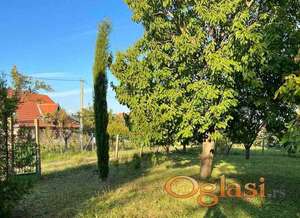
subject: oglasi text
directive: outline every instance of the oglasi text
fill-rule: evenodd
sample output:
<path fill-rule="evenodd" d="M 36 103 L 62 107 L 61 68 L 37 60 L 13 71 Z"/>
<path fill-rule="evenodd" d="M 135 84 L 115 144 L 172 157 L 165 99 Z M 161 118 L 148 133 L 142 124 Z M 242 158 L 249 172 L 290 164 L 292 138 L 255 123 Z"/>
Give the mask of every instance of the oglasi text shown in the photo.
<path fill-rule="evenodd" d="M 220 190 L 219 195 L 216 194 L 217 188 L 217 184 L 205 183 L 199 184 L 196 180 L 190 177 L 184 176 L 179 176 L 169 179 L 166 183 L 164 187 L 165 191 L 170 195 L 176 198 L 185 199 L 190 198 L 199 193 L 197 200 L 200 205 L 204 207 L 212 207 L 218 204 L 220 198 L 232 197 L 249 199 L 250 198 L 258 197 L 263 198 L 265 197 L 265 180 L 262 176 L 259 180 L 260 183 L 257 187 L 256 183 L 249 183 L 245 184 L 244 188 L 244 192 L 243 192 L 240 184 L 236 183 L 232 183 L 226 184 L 226 178 L 224 175 L 220 177 Z M 193 187 L 191 192 L 183 194 L 179 194 L 173 191 L 172 187 L 174 183 L 183 180 L 187 181 L 191 183 Z M 205 200 L 209 197 L 209 202 Z"/>

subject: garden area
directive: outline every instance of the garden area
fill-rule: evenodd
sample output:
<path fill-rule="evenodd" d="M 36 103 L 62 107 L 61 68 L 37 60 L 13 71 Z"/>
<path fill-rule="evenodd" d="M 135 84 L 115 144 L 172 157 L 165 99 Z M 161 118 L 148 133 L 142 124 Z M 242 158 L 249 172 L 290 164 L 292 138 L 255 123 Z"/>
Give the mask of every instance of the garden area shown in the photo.
<path fill-rule="evenodd" d="M 13 21 L 5 18 L 11 25 L 0 23 L 0 29 L 4 29 L 0 44 L 9 55 L 0 56 L 0 218 L 69 217 L 87 218 L 110 217 L 141 217 L 162 218 L 167 217 L 292 218 L 300 218 L 300 0 L 193 0 L 151 0 L 79 1 L 66 1 L 52 0 L 42 4 L 32 3 L 5 3 L 7 10 L 0 9 L 0 15 L 11 17 Z M 17 37 L 19 28 L 25 37 Z"/>
<path fill-rule="evenodd" d="M 111 172 L 107 182 L 103 183 L 98 179 L 96 161 L 96 154 L 87 152 L 45 156 L 42 161 L 44 173 L 42 178 L 36 181 L 30 194 L 26 195 L 13 211 L 13 217 L 26 218 L 33 217 L 154 217 L 254 217 L 270 218 L 275 217 L 300 217 L 300 201 L 298 196 L 300 176 L 300 156 L 290 157 L 277 150 L 267 149 L 263 155 L 260 149 L 254 149 L 251 161 L 246 161 L 241 148 L 233 148 L 230 155 L 218 155 L 215 160 L 211 181 L 219 182 L 219 177 L 224 174 L 228 181 L 236 181 L 243 185 L 249 182 L 258 183 L 259 177 L 265 177 L 266 195 L 262 202 L 258 199 L 253 199 L 249 202 L 243 199 L 231 198 L 221 199 L 218 205 L 212 208 L 204 208 L 199 206 L 196 197 L 188 199 L 176 199 L 170 196 L 164 191 L 163 186 L 169 178 L 180 175 L 190 176 L 199 181 L 199 147 L 194 148 L 188 148 L 184 154 L 180 151 L 172 150 L 169 155 L 147 151 L 141 160 L 132 157 L 138 151 L 134 150 L 120 153 L 120 160 L 118 164 L 112 159 L 110 168 Z M 184 192 L 189 188 L 178 184 L 178 189 Z"/>

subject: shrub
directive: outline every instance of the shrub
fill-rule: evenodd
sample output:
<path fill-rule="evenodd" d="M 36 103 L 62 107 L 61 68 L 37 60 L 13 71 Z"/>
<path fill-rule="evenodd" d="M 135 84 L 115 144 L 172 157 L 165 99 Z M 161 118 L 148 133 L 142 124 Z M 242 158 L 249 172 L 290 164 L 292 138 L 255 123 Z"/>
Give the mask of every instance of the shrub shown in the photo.
<path fill-rule="evenodd" d="M 140 169 L 141 167 L 141 162 L 142 162 L 141 158 L 138 154 L 134 154 L 132 162 L 134 169 Z"/>
<path fill-rule="evenodd" d="M 24 194 L 28 193 L 29 188 L 32 186 L 32 179 L 27 179 L 20 177 L 21 178 L 16 177 L 12 177 L 7 180 L 3 181 L 0 182 L 0 194 L 1 198 L 0 205 L 0 217 L 8 217 L 11 215 L 11 211 L 15 206 L 16 202 L 21 199 L 21 198 Z"/>

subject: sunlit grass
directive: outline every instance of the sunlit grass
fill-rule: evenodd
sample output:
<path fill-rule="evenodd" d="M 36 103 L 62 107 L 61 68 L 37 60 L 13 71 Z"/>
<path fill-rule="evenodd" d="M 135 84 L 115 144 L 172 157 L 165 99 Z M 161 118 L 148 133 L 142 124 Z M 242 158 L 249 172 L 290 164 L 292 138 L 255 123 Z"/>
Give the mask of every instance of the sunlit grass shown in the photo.
<path fill-rule="evenodd" d="M 149 153 L 144 156 L 140 166 L 133 155 L 139 151 L 125 151 L 120 153 L 120 160 L 118 164 L 114 160 L 113 153 L 111 154 L 112 160 L 110 170 L 110 176 L 107 182 L 101 182 L 97 174 L 95 153 L 88 152 L 57 155 L 49 154 L 43 157 L 43 178 L 35 184 L 31 194 L 20 202 L 14 213 L 16 217 L 297 217 L 300 213 L 299 209 L 300 201 L 298 197 L 300 176 L 300 157 L 290 158 L 276 151 L 266 151 L 264 156 L 259 149 L 254 150 L 250 160 L 245 160 L 241 149 L 234 149 L 230 156 L 217 156 L 214 161 L 215 165 L 210 182 L 218 185 L 220 176 L 225 175 L 228 182 L 238 182 L 242 186 L 249 182 L 258 183 L 259 177 L 264 177 L 266 181 L 267 194 L 272 194 L 263 201 L 259 198 L 247 199 L 227 198 L 221 199 L 218 205 L 212 208 L 204 208 L 198 205 L 197 200 L 198 195 L 187 199 L 176 199 L 170 196 L 164 191 L 163 186 L 168 179 L 180 175 L 189 176 L 199 181 L 199 148 L 192 148 L 185 154 L 173 151 L 170 155 Z M 173 189 L 181 193 L 188 193 L 191 189 L 190 184 L 179 183 Z M 284 189 L 285 196 L 274 196 L 273 190 Z"/>

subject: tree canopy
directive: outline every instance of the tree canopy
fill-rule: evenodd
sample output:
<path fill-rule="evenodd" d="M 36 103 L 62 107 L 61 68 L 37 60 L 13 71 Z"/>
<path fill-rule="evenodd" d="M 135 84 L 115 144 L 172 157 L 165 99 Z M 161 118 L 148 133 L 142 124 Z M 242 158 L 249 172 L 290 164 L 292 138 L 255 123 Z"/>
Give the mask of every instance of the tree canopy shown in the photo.
<path fill-rule="evenodd" d="M 229 132 L 235 131 L 231 137 L 249 145 L 253 142 L 261 126 L 265 123 L 269 129 L 282 129 L 284 123 L 290 119 L 293 111 L 291 106 L 274 98 L 275 92 L 283 83 L 283 77 L 299 67 L 293 60 L 299 48 L 299 2 L 293 0 L 285 1 L 246 1 L 242 0 L 224 1 L 177 1 L 125 0 L 133 13 L 134 21 L 143 25 L 145 31 L 143 37 L 125 52 L 118 53 L 116 60 L 112 67 L 113 73 L 121 83 L 115 87 L 119 101 L 130 108 L 134 127 L 144 134 L 144 144 L 171 144 L 175 141 L 188 141 L 192 140 L 201 141 L 205 138 L 217 139 L 229 128 Z"/>
<path fill-rule="evenodd" d="M 283 74 L 291 71 L 294 67 L 290 65 L 290 60 L 297 50 L 297 42 L 293 42 L 298 34 L 295 27 L 298 14 L 297 10 L 292 10 L 293 1 L 282 3 L 259 1 L 246 4 L 242 0 L 216 2 L 206 1 L 145 1 L 126 0 L 133 13 L 133 19 L 144 26 L 145 32 L 143 37 L 125 52 L 119 53 L 112 69 L 114 74 L 120 81 L 120 85 L 115 87 L 119 100 L 130 108 L 137 127 L 145 132 L 149 142 L 160 143 L 169 143 L 174 140 L 195 139 L 208 132 L 212 132 L 216 135 L 227 127 L 228 123 L 233 117 L 232 110 L 239 104 L 242 109 L 243 101 L 251 104 L 264 104 L 263 99 L 266 94 L 270 100 L 281 83 Z M 278 34 L 277 29 L 283 25 L 288 25 L 290 29 L 289 35 L 284 37 L 284 29 Z M 262 122 L 261 117 L 255 117 L 258 122 Z M 283 19 L 280 23 L 276 22 L 284 15 Z M 268 110 L 270 105 L 261 110 Z M 246 111 L 238 110 L 243 113 Z"/>

